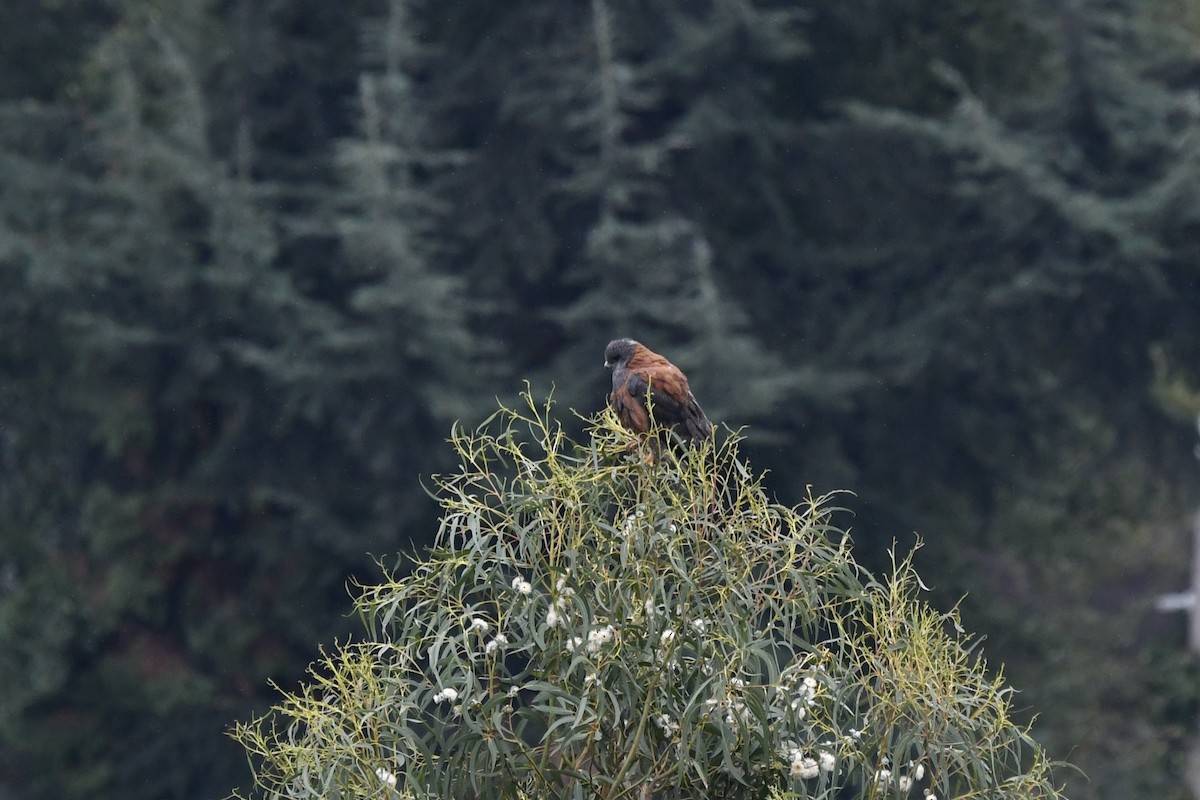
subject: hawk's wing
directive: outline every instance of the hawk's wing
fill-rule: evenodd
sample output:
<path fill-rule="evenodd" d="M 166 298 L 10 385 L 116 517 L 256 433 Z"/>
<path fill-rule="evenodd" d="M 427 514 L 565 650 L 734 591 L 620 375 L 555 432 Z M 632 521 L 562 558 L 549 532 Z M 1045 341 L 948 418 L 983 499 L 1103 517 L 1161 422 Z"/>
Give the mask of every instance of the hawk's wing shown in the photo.
<path fill-rule="evenodd" d="M 648 391 L 654 419 L 658 424 L 670 427 L 681 427 L 687 438 L 695 440 L 704 439 L 711 435 L 712 425 L 688 388 L 684 377 L 676 370 L 631 371 L 626 384 L 627 390 L 640 404 L 644 404 Z"/>
<path fill-rule="evenodd" d="M 712 433 L 712 425 L 690 391 L 687 379 L 680 370 L 664 358 L 642 347 L 638 346 L 629 364 L 620 364 L 613 370 L 613 389 L 608 401 L 628 429 L 644 433 L 651 428 L 651 413 L 658 426 L 671 430 L 685 439 L 694 442 L 709 438 Z"/>
<path fill-rule="evenodd" d="M 631 372 L 626 385 L 630 394 L 640 402 L 645 403 L 648 391 L 655 421 L 659 424 L 672 424 L 683 421 L 686 399 L 682 402 L 671 393 L 672 387 L 671 382 L 648 372 Z"/>

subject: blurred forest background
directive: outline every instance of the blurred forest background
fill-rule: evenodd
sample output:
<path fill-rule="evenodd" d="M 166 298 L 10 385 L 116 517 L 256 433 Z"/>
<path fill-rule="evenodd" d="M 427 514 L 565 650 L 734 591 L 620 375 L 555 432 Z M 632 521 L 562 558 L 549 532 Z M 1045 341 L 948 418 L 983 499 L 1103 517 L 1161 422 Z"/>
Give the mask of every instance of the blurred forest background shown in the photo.
<path fill-rule="evenodd" d="M 290 687 L 324 643 L 353 632 L 347 581 L 377 579 L 375 561 L 432 540 L 437 514 L 420 478 L 450 466 L 446 437 L 455 419 L 473 426 L 530 381 L 540 397 L 553 387 L 562 417 L 599 410 L 608 387 L 602 347 L 616 335 L 635 336 L 683 366 L 710 417 L 748 428 L 750 455 L 785 504 L 815 490 L 850 489 L 857 557 L 878 568 L 891 541 L 928 543 L 917 561 L 942 608 L 958 602 L 995 668 L 1003 662 L 1041 742 L 1088 773 L 1069 781 L 1073 798 L 1188 797 L 1183 771 L 1200 690 L 1184 641 L 1185 617 L 1155 612 L 1155 596 L 1188 585 L 1191 513 L 1200 499 L 1195 422 L 1200 406 L 1200 0 L 247 0 L 3 0 L 0 60 L 0 797 L 9 800 L 215 798 L 250 780 L 243 754 L 224 732 L 275 698 L 269 679 Z"/>

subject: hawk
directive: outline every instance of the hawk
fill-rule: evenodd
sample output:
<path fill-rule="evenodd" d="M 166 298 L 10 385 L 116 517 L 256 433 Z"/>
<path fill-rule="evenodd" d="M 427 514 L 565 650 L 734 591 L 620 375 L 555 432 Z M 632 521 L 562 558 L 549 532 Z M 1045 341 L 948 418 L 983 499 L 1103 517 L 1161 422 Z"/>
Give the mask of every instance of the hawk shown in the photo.
<path fill-rule="evenodd" d="M 625 427 L 644 434 L 650 430 L 652 417 L 657 425 L 669 428 L 691 444 L 712 436 L 712 425 L 691 392 L 686 376 L 667 359 L 634 340 L 625 338 L 611 341 L 605 349 L 605 367 L 612 369 L 612 390 L 608 401 Z"/>

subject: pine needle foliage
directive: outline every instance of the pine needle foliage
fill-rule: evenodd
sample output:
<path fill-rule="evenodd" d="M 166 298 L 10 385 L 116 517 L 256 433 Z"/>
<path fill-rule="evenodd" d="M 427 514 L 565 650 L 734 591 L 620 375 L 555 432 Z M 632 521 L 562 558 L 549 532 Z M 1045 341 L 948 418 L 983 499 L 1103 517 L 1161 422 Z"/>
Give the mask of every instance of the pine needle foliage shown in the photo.
<path fill-rule="evenodd" d="M 1057 798 L 1051 762 L 1011 716 L 1012 693 L 1000 677 L 991 677 L 954 612 L 942 615 L 923 602 L 911 556 L 894 556 L 892 574 L 876 580 L 856 564 L 831 497 L 809 496 L 795 508 L 774 503 L 738 452 L 739 435 L 723 435 L 693 450 L 660 448 L 623 430 L 609 411 L 590 418 L 585 442 L 570 441 L 545 402 L 526 394 L 522 408 L 502 408 L 476 432 L 456 428 L 450 440 L 461 461 L 457 472 L 435 478 L 443 514 L 435 548 L 410 571 L 364 588 L 356 604 L 369 635 L 327 654 L 311 671 L 309 681 L 262 718 L 235 728 L 255 767 L 256 796 L 271 798 L 432 797 L 708 798 L 859 797 Z"/>

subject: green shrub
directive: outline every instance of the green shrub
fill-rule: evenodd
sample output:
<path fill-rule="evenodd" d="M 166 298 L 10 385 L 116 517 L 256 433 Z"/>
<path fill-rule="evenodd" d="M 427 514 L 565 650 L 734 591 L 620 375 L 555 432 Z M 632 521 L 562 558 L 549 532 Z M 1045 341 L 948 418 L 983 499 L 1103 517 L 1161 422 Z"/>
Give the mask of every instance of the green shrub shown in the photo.
<path fill-rule="evenodd" d="M 608 412 L 589 420 L 586 443 L 573 443 L 551 416 L 551 406 L 526 398 L 527 409 L 502 409 L 474 434 L 457 430 L 451 438 L 462 468 L 436 480 L 443 512 L 436 548 L 409 573 L 366 588 L 357 603 L 369 636 L 344 645 L 313 668 L 309 683 L 262 719 L 235 729 L 255 768 L 258 794 L 269 798 L 508 797 L 638 798 L 895 797 L 1058 798 L 1044 753 L 1010 717 L 1011 690 L 987 673 L 953 614 L 940 614 L 923 603 L 910 557 L 894 558 L 892 575 L 877 581 L 856 565 L 828 497 L 810 497 L 795 508 L 773 503 L 737 452 L 738 436 L 724 436 L 693 450 L 671 450 L 627 433 Z"/>

